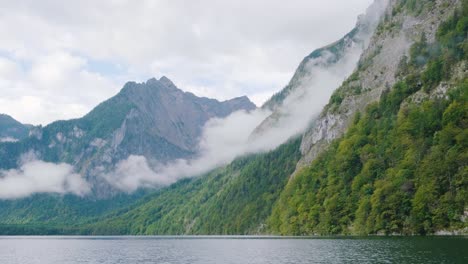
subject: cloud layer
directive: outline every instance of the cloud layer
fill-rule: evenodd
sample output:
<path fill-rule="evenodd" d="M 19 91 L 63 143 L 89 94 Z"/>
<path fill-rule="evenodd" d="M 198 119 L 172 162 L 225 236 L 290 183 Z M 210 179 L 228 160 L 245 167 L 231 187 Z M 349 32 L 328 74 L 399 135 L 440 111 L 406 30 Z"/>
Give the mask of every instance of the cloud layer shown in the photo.
<path fill-rule="evenodd" d="M 309 0 L 277 1 L 258 0 L 254 1 L 218 1 L 212 0 L 188 1 L 139 1 L 115 0 L 93 1 L 20 0 L 4 2 L 0 11 L 0 33 L 2 37 L 0 44 L 0 112 L 5 112 L 25 123 L 44 124 L 54 120 L 78 117 L 100 102 L 116 93 L 126 80 L 142 81 L 154 76 L 167 75 L 182 88 L 200 95 L 221 99 L 225 99 L 246 94 L 257 103 L 262 102 L 286 83 L 300 60 L 312 50 L 337 39 L 352 28 L 357 15 L 363 12 L 372 0 Z"/>
<path fill-rule="evenodd" d="M 90 188 L 89 184 L 78 174 L 74 172 L 72 166 L 64 163 L 56 164 L 34 159 L 26 161 L 18 169 L 4 170 L 0 170 L 0 199 L 13 199 L 26 197 L 36 193 L 54 193 L 61 194 L 70 193 L 81 196 L 89 192 Z"/>

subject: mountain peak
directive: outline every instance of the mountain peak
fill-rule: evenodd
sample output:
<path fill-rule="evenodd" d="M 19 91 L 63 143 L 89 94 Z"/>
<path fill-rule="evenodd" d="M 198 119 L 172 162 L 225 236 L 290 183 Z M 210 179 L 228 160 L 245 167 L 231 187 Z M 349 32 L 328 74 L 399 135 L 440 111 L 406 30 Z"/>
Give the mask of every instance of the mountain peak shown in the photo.
<path fill-rule="evenodd" d="M 223 103 L 228 105 L 231 107 L 239 109 L 243 109 L 247 111 L 250 111 L 256 109 L 257 107 L 246 95 L 234 98 L 224 101 Z"/>
<path fill-rule="evenodd" d="M 159 80 L 155 78 L 154 77 L 147 80 L 147 81 L 143 83 L 141 83 L 145 85 L 158 86 L 158 87 L 162 85 L 162 86 L 166 88 L 175 89 L 179 90 L 175 84 L 168 78 L 166 76 L 162 76 Z"/>
<path fill-rule="evenodd" d="M 173 82 L 167 77 L 165 76 L 163 76 L 158 80 L 162 83 L 166 85 L 175 86 Z"/>
<path fill-rule="evenodd" d="M 146 81 L 146 84 L 156 83 L 159 81 L 154 77 L 151 78 Z"/>

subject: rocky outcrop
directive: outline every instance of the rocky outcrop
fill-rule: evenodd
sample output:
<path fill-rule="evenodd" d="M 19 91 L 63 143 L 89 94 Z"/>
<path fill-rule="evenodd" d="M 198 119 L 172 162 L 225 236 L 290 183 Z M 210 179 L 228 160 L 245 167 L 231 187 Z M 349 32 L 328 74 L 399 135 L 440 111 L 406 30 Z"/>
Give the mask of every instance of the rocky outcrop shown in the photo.
<path fill-rule="evenodd" d="M 335 93 L 330 102 L 311 127 L 303 136 L 301 150 L 303 157 L 298 164 L 298 168 L 311 163 L 323 149 L 327 147 L 331 141 L 343 135 L 356 113 L 362 111 L 371 103 L 379 100 L 383 91 L 393 86 L 397 80 L 397 68 L 403 56 L 408 55 L 410 46 L 416 41 L 420 39 L 423 33 L 427 36 L 428 42 L 434 41 L 436 30 L 440 22 L 452 14 L 459 1 L 455 0 L 439 1 L 421 1 L 420 13 L 402 12 L 400 6 L 403 1 L 391 0 L 382 20 L 371 39 L 369 45 L 360 58 L 358 67 L 354 72 Z"/>

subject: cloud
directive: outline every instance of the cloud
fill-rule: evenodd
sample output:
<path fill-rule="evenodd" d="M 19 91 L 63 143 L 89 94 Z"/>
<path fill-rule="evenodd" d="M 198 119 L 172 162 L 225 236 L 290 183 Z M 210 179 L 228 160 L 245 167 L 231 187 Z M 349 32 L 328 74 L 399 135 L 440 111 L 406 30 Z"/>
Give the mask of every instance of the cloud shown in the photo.
<path fill-rule="evenodd" d="M 0 170 L 0 199 L 13 199 L 26 197 L 36 193 L 56 193 L 61 194 L 70 193 L 81 196 L 86 194 L 90 189 L 89 184 L 78 174 L 74 172 L 72 166 L 64 163 L 56 164 L 35 159 L 28 158 L 18 169 L 4 170 Z"/>
<path fill-rule="evenodd" d="M 109 173 L 100 175 L 111 183 L 117 188 L 131 192 L 141 187 L 151 187 L 155 185 L 166 185 L 170 184 L 175 181 L 167 176 L 169 175 L 160 174 L 156 173 L 149 165 L 145 157 L 136 155 L 130 155 L 128 158 L 117 163 L 114 170 Z"/>
<path fill-rule="evenodd" d="M 19 140 L 17 139 L 12 137 L 6 136 L 8 137 L 0 137 L 0 142 L 16 142 Z"/>
<path fill-rule="evenodd" d="M 357 45 L 348 49 L 345 56 L 335 65 L 325 67 L 316 59 L 311 61 L 305 66 L 307 74 L 301 79 L 300 83 L 292 93 L 288 95 L 283 104 L 275 113 L 261 108 L 250 112 L 240 111 L 234 113 L 225 118 L 215 118 L 208 121 L 205 125 L 199 147 L 198 157 L 190 160 L 179 160 L 162 165 L 151 167 L 144 156 L 131 156 L 118 164 L 114 170 L 104 176 L 109 183 L 124 191 L 131 192 L 141 187 L 164 186 L 173 183 L 182 178 L 193 177 L 207 172 L 215 168 L 229 163 L 237 157 L 245 154 L 269 151 L 277 147 L 292 137 L 301 133 L 309 126 L 311 121 L 320 111 L 329 99 L 333 91 L 351 74 L 355 67 L 362 51 L 362 47 Z M 268 120 L 272 123 L 253 135 L 252 134 L 264 120 Z M 334 56 L 331 52 L 328 56 Z"/>
<path fill-rule="evenodd" d="M 91 72 L 86 69 L 88 61 L 81 57 L 73 55 L 67 52 L 57 52 L 36 57 L 30 60 L 30 65 L 26 67 L 13 59 L 0 58 L 0 113 L 12 113 L 13 117 L 24 123 L 44 124 L 57 119 L 68 119 L 84 115 L 90 107 L 99 103 L 101 99 L 110 96 L 118 91 L 118 85 L 108 78 L 96 73 Z"/>
<path fill-rule="evenodd" d="M 0 11 L 0 33 L 2 37 L 0 44 L 0 112 L 5 112 L 25 123 L 45 124 L 54 120 L 81 116 L 101 101 L 115 94 L 126 80 L 142 81 L 154 76 L 167 75 L 182 88 L 199 95 L 225 99 L 246 94 L 260 104 L 287 82 L 298 62 L 312 50 L 338 38 L 351 29 L 357 15 L 363 12 L 372 0 L 309 0 L 277 1 L 258 0 L 224 1 L 207 0 L 193 1 L 133 1 L 123 0 L 92 1 L 21 0 L 4 2 Z M 8 65 L 2 68 L 2 61 L 8 61 Z"/>

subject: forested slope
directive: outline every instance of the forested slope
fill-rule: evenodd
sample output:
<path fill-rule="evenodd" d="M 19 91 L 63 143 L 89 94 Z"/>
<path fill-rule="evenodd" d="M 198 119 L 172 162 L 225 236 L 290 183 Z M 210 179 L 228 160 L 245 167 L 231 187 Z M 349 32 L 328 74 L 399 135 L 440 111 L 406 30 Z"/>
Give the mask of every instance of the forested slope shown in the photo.
<path fill-rule="evenodd" d="M 264 224 L 271 211 L 272 207 L 288 180 L 289 175 L 294 171 L 296 164 L 300 157 L 299 147 L 300 139 L 295 139 L 268 153 L 252 155 L 240 158 L 224 168 L 218 169 L 207 175 L 194 179 L 183 180 L 146 198 L 145 202 L 128 210 L 119 211 L 102 219 L 97 223 L 86 226 L 80 232 L 88 234 L 201 234 L 249 234 L 264 233 Z"/>
<path fill-rule="evenodd" d="M 269 222 L 269 228 L 272 233 L 295 235 L 320 234 L 428 234 L 443 230 L 462 230 L 467 228 L 468 174 L 468 94 L 467 65 L 468 1 L 463 1 L 463 6 L 447 21 L 441 24 L 436 35 L 436 43 L 427 43 L 425 34 L 411 47 L 410 57 L 403 57 L 399 70 L 399 82 L 382 94 L 380 101 L 369 106 L 363 114 L 357 113 L 353 123 L 342 138 L 335 140 L 328 149 L 311 164 L 300 171 L 287 185 L 275 207 Z"/>

